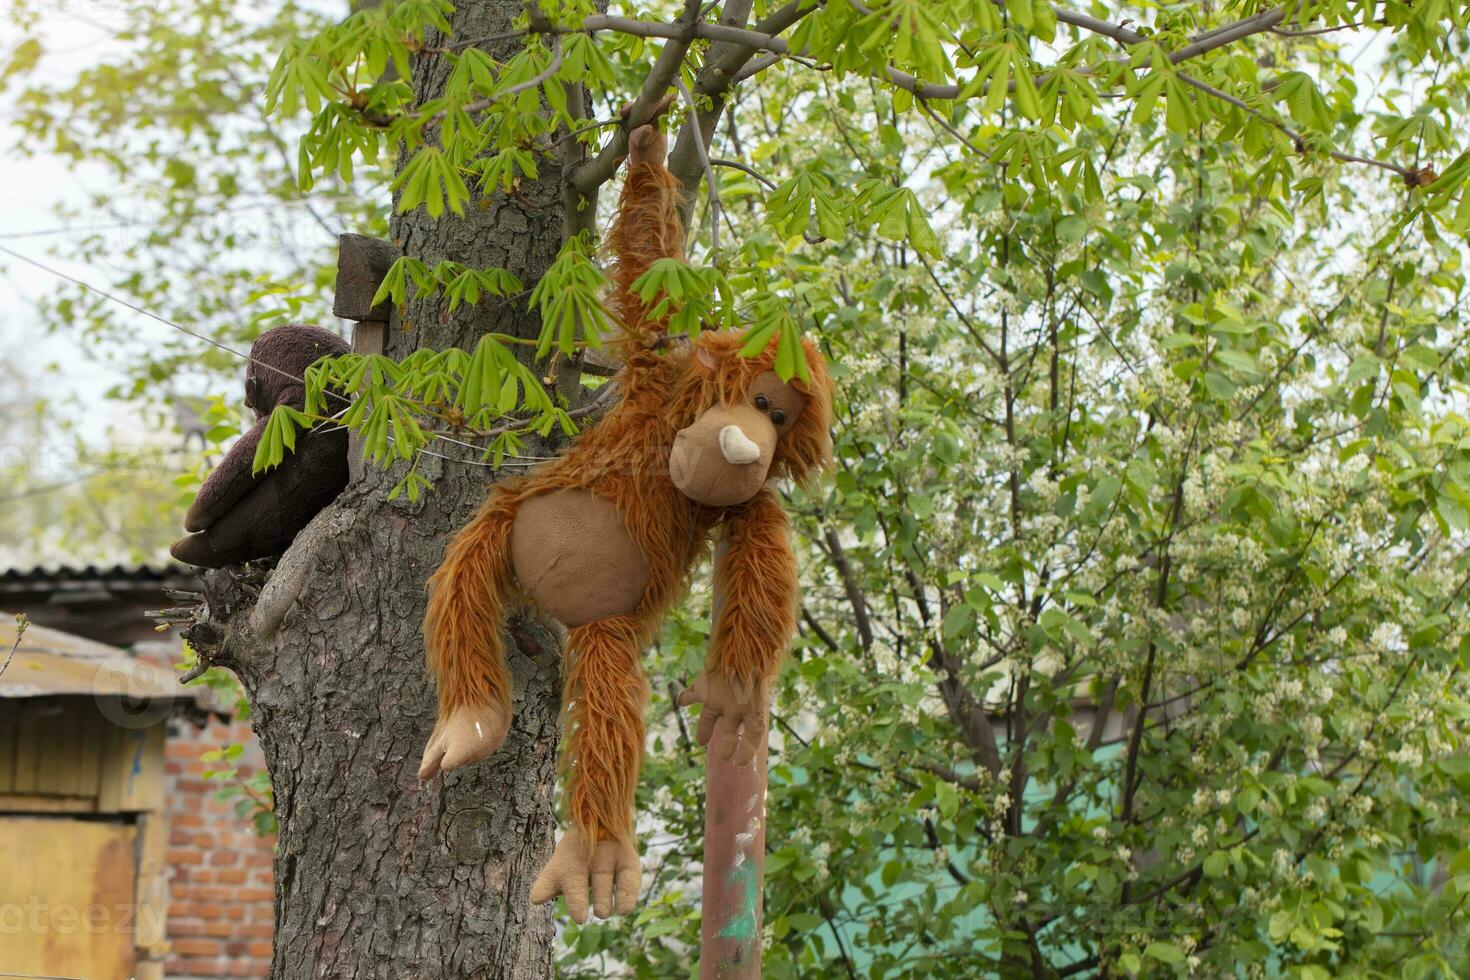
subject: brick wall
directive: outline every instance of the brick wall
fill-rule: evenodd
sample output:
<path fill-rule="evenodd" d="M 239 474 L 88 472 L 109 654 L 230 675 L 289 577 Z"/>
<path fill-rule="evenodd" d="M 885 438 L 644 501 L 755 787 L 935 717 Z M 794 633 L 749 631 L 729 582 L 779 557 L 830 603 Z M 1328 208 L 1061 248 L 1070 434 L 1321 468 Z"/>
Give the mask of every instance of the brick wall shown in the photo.
<path fill-rule="evenodd" d="M 204 772 L 214 766 L 200 760 L 203 753 L 235 743 L 245 746 L 244 755 L 234 763 L 243 775 L 263 769 L 262 754 L 247 724 L 213 721 L 204 729 L 176 721 L 166 744 L 168 787 L 170 901 L 166 931 L 172 948 L 165 967 L 169 979 L 266 976 L 269 972 L 273 920 L 272 859 L 273 838 L 258 837 L 250 820 L 236 815 L 234 802 L 214 799 L 221 783 L 204 779 Z"/>

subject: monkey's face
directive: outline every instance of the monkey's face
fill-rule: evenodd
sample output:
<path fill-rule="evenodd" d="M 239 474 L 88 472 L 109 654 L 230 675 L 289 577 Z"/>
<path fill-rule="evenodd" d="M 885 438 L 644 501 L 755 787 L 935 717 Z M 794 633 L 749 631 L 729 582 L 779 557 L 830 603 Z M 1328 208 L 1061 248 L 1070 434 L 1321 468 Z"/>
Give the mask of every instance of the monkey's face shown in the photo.
<path fill-rule="evenodd" d="M 693 423 L 678 432 L 670 457 L 670 475 L 677 489 L 693 501 L 710 506 L 732 506 L 751 499 L 767 481 L 783 439 L 799 422 L 808 399 L 790 384 L 781 381 L 773 370 L 759 372 L 746 387 L 741 400 L 715 404 L 700 413 Z M 707 354 L 701 349 L 694 358 L 708 365 Z"/>

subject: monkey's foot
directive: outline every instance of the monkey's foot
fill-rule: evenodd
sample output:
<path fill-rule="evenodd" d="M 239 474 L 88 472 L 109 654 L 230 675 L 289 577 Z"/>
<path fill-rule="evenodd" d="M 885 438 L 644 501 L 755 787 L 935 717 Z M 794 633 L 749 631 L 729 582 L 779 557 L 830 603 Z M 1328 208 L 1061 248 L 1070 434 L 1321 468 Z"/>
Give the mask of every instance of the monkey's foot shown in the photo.
<path fill-rule="evenodd" d="M 510 707 L 485 706 L 463 706 L 455 710 L 437 725 L 426 747 L 419 770 L 420 780 L 428 780 L 441 771 L 449 771 L 487 758 L 502 744 L 510 727 Z"/>
<path fill-rule="evenodd" d="M 633 841 L 602 840 L 589 849 L 578 830 L 570 829 L 558 841 L 553 856 L 535 881 L 530 894 L 530 902 L 538 905 L 554 900 L 559 894 L 565 898 L 568 910 L 574 922 L 584 924 L 588 919 L 589 885 L 592 908 L 598 918 L 608 918 L 611 914 L 626 915 L 632 911 L 638 899 L 641 883 L 639 856 Z"/>

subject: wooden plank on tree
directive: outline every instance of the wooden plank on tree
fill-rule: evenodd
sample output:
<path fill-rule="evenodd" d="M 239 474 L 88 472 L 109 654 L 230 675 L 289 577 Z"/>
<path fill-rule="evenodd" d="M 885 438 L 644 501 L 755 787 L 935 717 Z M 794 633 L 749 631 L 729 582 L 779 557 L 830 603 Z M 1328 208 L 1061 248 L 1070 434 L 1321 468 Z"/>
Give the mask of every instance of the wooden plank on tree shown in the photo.
<path fill-rule="evenodd" d="M 348 233 L 339 235 L 338 267 L 333 312 L 335 316 L 348 320 L 388 322 L 391 312 L 391 304 L 388 300 L 374 306 L 373 298 L 391 266 L 400 255 L 399 249 L 390 242 L 361 235 Z"/>
<path fill-rule="evenodd" d="M 353 328 L 352 349 L 354 353 L 369 354 L 381 354 L 385 351 L 387 323 L 366 321 L 356 323 Z M 355 483 L 361 476 L 363 471 L 362 453 L 363 447 L 361 435 L 356 431 L 349 431 L 349 479 Z"/>
<path fill-rule="evenodd" d="M 385 351 L 387 323 L 391 315 L 391 302 L 386 300 L 374 306 L 373 298 L 392 264 L 400 255 L 399 249 L 390 242 L 361 235 L 348 233 L 339 235 L 338 267 L 333 312 L 338 317 L 356 321 L 352 335 L 352 351 L 361 354 L 381 354 Z M 353 431 L 349 436 L 349 473 L 351 481 L 356 482 L 362 475 L 362 443 L 359 435 Z"/>

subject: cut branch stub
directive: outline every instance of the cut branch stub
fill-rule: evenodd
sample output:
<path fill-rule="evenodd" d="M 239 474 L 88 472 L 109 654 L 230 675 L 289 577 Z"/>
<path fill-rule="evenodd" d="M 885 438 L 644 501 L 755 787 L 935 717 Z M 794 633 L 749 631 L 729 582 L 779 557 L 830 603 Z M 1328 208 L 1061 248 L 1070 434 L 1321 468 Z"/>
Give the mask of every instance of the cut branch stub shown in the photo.
<path fill-rule="evenodd" d="M 247 644 L 246 638 L 239 635 L 238 617 L 253 608 L 269 571 L 267 565 L 258 563 L 241 567 L 206 570 L 200 577 L 202 592 L 193 594 L 196 601 L 189 624 L 180 632 L 198 657 L 196 667 L 180 677 L 181 683 L 188 683 L 212 666 L 239 667 L 239 655 Z M 184 621 L 181 614 L 172 618 L 175 623 Z"/>

